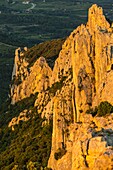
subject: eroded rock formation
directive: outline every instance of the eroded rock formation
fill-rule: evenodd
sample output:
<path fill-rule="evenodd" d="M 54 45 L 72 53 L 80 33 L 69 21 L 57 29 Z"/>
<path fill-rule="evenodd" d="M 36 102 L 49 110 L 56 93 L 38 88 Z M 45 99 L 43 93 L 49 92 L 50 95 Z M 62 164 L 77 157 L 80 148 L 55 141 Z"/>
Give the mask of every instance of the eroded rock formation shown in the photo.
<path fill-rule="evenodd" d="M 69 126 L 68 133 L 68 139 L 66 145 L 66 151 L 67 151 L 62 157 L 57 160 L 54 161 L 50 159 L 49 162 L 49 167 L 52 167 L 53 170 L 80 170 L 88 170 L 86 169 L 93 170 L 100 170 L 100 169 L 104 170 L 109 169 L 111 170 L 113 166 L 113 161 L 112 163 L 113 155 L 113 149 L 112 151 L 113 145 L 113 115 L 111 115 L 107 118 L 94 118 L 90 115 L 83 115 L 83 119 L 81 119 L 81 123 L 77 124 L 79 123 L 72 124 Z M 62 150 L 60 150 L 58 154 L 62 154 Z M 55 157 L 55 154 L 51 156 Z M 54 152 L 57 153 L 57 152 L 58 151 Z"/>
<path fill-rule="evenodd" d="M 27 67 L 28 65 L 29 64 L 23 64 L 28 62 L 27 61 L 26 62 L 24 57 L 23 59 L 23 55 L 16 54 L 15 57 L 15 65 L 16 71 L 14 79 L 14 84 L 12 85 L 11 92 L 11 96 L 12 104 L 13 104 L 22 99 L 28 97 L 32 94 L 36 94 L 34 93 L 39 92 L 46 90 L 50 85 L 50 78 L 52 74 L 52 70 L 51 69 L 48 65 L 44 57 L 40 57 L 31 68 Z"/>
<path fill-rule="evenodd" d="M 112 89 L 111 85 L 113 81 L 112 72 L 112 61 L 113 32 L 112 28 L 105 18 L 103 14 L 102 8 L 98 7 L 97 5 L 93 5 L 89 10 L 88 21 L 86 25 L 82 25 L 72 32 L 71 34 L 64 44 L 65 48 L 61 52 L 63 57 L 65 53 L 64 51 L 68 52 L 67 56 L 65 55 L 64 61 L 62 61 L 65 71 L 65 62 L 67 59 L 69 63 L 68 68 L 69 70 L 70 66 L 70 62 L 71 62 L 73 77 L 73 90 L 71 94 L 72 100 L 72 107 L 73 109 L 70 115 L 73 115 L 73 122 L 81 122 L 85 112 L 91 107 L 98 106 L 101 101 L 107 101 L 113 104 L 112 95 L 110 96 Z M 53 170 L 62 169 L 68 170 L 83 169 L 99 169 L 103 168 L 107 161 L 111 163 L 104 168 L 112 168 L 112 149 L 108 149 L 106 139 L 106 134 L 103 133 L 104 139 L 99 136 L 93 136 L 91 132 L 94 129 L 93 123 L 94 125 L 93 118 L 91 122 L 88 116 L 87 118 L 89 122 L 83 122 L 79 125 L 80 124 L 72 124 L 73 128 L 66 130 L 65 134 L 65 138 L 73 132 L 72 139 L 67 138 L 64 146 L 57 146 L 60 136 L 57 135 L 62 133 L 58 131 L 59 128 L 55 121 L 59 119 L 57 118 L 53 119 L 53 124 L 58 127 L 53 128 L 53 135 L 51 156 L 50 157 L 48 166 L 52 167 Z M 59 151 L 59 147 L 62 149 L 66 149 L 67 153 L 63 157 L 58 160 L 55 160 L 55 154 L 62 154 L 63 150 Z M 58 67 L 60 62 L 61 61 L 57 60 L 57 69 L 62 70 Z M 103 166 L 98 164 L 103 160 Z M 58 136 L 54 143 L 55 135 Z M 109 157 L 106 153 L 110 152 L 110 157 Z M 103 147 L 98 152 L 99 147 Z M 53 75 L 55 71 L 55 67 L 54 66 Z M 112 124 L 111 125 L 111 129 L 113 129 Z M 89 140 L 91 143 L 87 144 Z M 89 129 L 90 126 L 93 126 L 93 127 Z M 69 60 L 71 55 L 71 61 Z M 59 60 L 61 57 L 59 55 Z M 59 74 L 61 75 L 61 70 Z M 84 138 L 82 142 L 82 137 Z M 112 143 L 110 146 L 112 147 Z"/>
<path fill-rule="evenodd" d="M 38 92 L 37 98 L 34 106 L 44 119 L 45 116 L 46 120 L 45 123 L 49 123 L 50 119 L 53 119 L 53 124 L 52 145 L 50 158 L 47 166 L 50 167 L 54 170 L 59 170 L 96 169 L 112 169 L 113 165 L 112 164 L 113 152 L 112 150 L 113 144 L 112 140 L 113 136 L 113 114 L 106 118 L 94 118 L 90 115 L 86 115 L 85 112 L 89 109 L 99 105 L 101 101 L 107 101 L 113 104 L 113 97 L 112 93 L 113 89 L 112 82 L 113 84 L 113 28 L 104 17 L 102 8 L 98 7 L 97 5 L 93 5 L 89 10 L 88 21 L 86 25 L 82 25 L 75 29 L 67 39 L 63 45 L 58 58 L 56 59 L 53 71 L 48 65 L 44 57 L 40 57 L 31 68 L 28 68 L 27 62 L 21 53 L 20 56 L 20 49 L 17 50 L 16 55 L 15 72 L 16 80 L 20 80 L 18 85 L 14 82 L 11 93 L 12 104 L 20 100 Z M 10 125 L 14 127 L 13 120 Z"/>

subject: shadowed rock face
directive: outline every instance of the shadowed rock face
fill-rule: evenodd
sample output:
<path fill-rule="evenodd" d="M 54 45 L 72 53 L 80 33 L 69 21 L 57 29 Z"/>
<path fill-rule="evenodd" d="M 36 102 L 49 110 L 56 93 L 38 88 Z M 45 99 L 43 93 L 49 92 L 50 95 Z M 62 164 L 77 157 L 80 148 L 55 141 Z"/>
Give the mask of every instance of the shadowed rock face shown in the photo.
<path fill-rule="evenodd" d="M 59 170 L 96 169 L 112 169 L 112 162 L 113 154 L 112 149 L 113 145 L 112 141 L 113 131 L 113 115 L 106 118 L 94 118 L 90 115 L 85 114 L 86 110 L 92 107 L 99 105 L 101 101 L 106 100 L 112 104 L 113 104 L 113 97 L 112 93 L 113 89 L 113 54 L 113 29 L 104 17 L 102 9 L 96 5 L 93 5 L 89 10 L 87 25 L 82 25 L 75 29 L 67 39 L 63 45 L 58 58 L 56 59 L 53 72 L 46 62 L 45 58 L 41 57 L 35 62 L 33 66 L 29 69 L 26 61 L 22 58 L 22 54 L 16 54 L 16 71 L 15 73 L 16 77 L 21 79 L 20 85 L 13 84 L 11 93 L 12 103 L 14 103 L 20 100 L 38 92 L 36 101 L 35 102 L 35 106 L 42 117 L 46 117 L 46 123 L 50 121 L 51 117 L 53 118 L 53 123 L 52 146 L 50 158 L 47 166 L 50 167 L 54 170 Z M 15 125 L 14 121 L 11 121 L 10 126 L 14 126 Z M 26 121 L 24 116 L 23 120 Z"/>

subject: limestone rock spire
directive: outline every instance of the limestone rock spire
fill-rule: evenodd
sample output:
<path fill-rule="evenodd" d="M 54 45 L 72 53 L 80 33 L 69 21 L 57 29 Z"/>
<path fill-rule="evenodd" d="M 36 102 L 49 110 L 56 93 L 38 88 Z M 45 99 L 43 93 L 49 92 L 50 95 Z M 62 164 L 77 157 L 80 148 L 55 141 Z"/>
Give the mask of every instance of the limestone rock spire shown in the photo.
<path fill-rule="evenodd" d="M 97 7 L 99 6 L 95 4 L 93 5 L 92 6 L 89 10 L 88 15 L 88 25 L 90 29 L 91 30 L 96 31 L 98 29 L 107 30 L 110 26 L 110 25 L 107 21 L 104 15 L 103 14 L 103 9 L 101 7 Z"/>

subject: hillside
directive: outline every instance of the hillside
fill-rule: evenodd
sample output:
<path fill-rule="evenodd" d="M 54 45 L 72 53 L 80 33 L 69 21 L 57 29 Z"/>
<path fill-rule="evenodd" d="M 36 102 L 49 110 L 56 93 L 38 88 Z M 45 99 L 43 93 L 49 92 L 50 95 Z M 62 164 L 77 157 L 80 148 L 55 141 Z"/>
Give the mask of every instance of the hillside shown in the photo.
<path fill-rule="evenodd" d="M 31 48 L 17 48 L 15 52 L 15 59 L 12 76 L 12 82 L 10 86 L 10 97 L 0 110 L 0 166 L 1 170 L 29 169 L 62 170 L 105 170 L 113 168 L 113 96 L 112 94 L 113 88 L 113 24 L 106 19 L 103 13 L 103 9 L 95 4 L 89 8 L 88 15 L 88 20 L 86 24 L 82 24 L 75 29 L 66 40 L 60 39 L 45 42 L 37 45 Z"/>

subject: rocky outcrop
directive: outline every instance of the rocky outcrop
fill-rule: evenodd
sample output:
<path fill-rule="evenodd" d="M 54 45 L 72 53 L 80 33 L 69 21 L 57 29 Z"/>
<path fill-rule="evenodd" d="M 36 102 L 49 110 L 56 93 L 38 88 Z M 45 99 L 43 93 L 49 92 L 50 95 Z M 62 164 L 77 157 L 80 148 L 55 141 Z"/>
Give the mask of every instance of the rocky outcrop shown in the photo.
<path fill-rule="evenodd" d="M 24 79 L 23 75 L 24 76 L 27 76 L 28 74 L 27 70 L 28 62 L 21 56 L 23 56 L 25 51 L 27 51 L 27 47 L 24 47 L 23 51 L 20 47 L 16 49 L 15 52 L 15 58 L 13 70 L 12 75 L 12 79 L 14 79 L 14 77 L 22 76 L 21 77 L 22 82 Z"/>
<path fill-rule="evenodd" d="M 113 115 L 111 115 L 107 118 L 94 118 L 90 115 L 82 115 L 84 116 L 80 123 L 76 123 L 71 125 L 68 130 L 68 141 L 66 144 L 66 151 L 65 155 L 51 163 L 49 159 L 49 165 L 52 165 L 52 169 L 54 170 L 59 169 L 64 170 L 73 170 L 78 169 L 83 170 L 88 169 L 92 170 L 96 169 L 97 170 L 101 169 L 104 170 L 108 169 L 112 169 L 113 163 L 112 161 L 113 157 L 113 149 L 112 151 L 113 145 Z"/>
<path fill-rule="evenodd" d="M 14 132 L 14 126 L 19 124 L 21 120 L 22 121 L 28 121 L 30 119 L 31 109 L 29 112 L 26 108 L 26 110 L 24 110 L 20 113 L 18 117 L 14 117 L 9 123 L 8 127 L 11 127 Z"/>
<path fill-rule="evenodd" d="M 37 98 L 34 105 L 38 113 L 45 119 L 45 123 L 49 123 L 50 120 L 53 119 L 53 124 L 52 145 L 50 157 L 48 163 L 48 167 L 50 167 L 54 170 L 60 170 L 95 169 L 112 169 L 113 150 L 112 152 L 113 144 L 112 140 L 113 138 L 113 114 L 105 118 L 92 117 L 91 115 L 86 115 L 85 112 L 89 109 L 99 105 L 101 101 L 107 101 L 113 104 L 112 86 L 113 78 L 113 28 L 104 17 L 102 8 L 98 7 L 97 5 L 93 5 L 89 10 L 87 25 L 82 25 L 72 32 L 63 45 L 58 58 L 56 59 L 53 71 L 48 65 L 44 57 L 40 57 L 34 64 L 32 67 L 28 67 L 27 61 L 26 61 L 22 52 L 20 56 L 20 48 L 16 52 L 14 74 L 16 78 L 12 86 L 11 93 L 12 104 L 20 100 L 38 92 Z M 9 126 L 12 127 L 18 123 L 18 118 L 16 118 L 10 122 Z M 18 79 L 19 83 L 16 83 Z"/>
<path fill-rule="evenodd" d="M 95 106 L 98 106 L 101 101 L 107 101 L 113 104 L 112 95 L 110 96 L 112 89 L 111 85 L 113 80 L 112 73 L 112 66 L 113 62 L 112 57 L 113 40 L 112 38 L 113 34 L 113 30 L 112 28 L 105 18 L 103 14 L 102 8 L 98 7 L 97 5 L 93 5 L 89 10 L 88 21 L 86 25 L 82 25 L 72 32 L 68 39 L 66 41 L 64 45 L 64 49 L 60 52 L 60 56 L 56 61 L 53 73 L 53 75 L 55 71 L 55 79 L 59 80 L 58 79 L 58 73 L 62 77 L 62 70 L 68 69 L 68 74 L 70 69 L 72 66 L 73 83 L 71 95 L 71 104 L 73 109 L 70 115 L 73 115 L 72 128 L 70 124 L 68 129 L 63 128 L 60 132 L 60 128 L 56 122 L 59 112 L 66 113 L 58 108 L 58 103 L 56 104 L 56 108 L 54 108 L 53 119 L 53 128 L 52 149 L 48 165 L 50 167 L 54 170 L 61 169 L 69 170 L 82 169 L 102 169 L 102 166 L 106 164 L 106 160 L 111 163 L 105 168 L 111 168 L 112 164 L 111 162 L 112 158 L 112 149 L 109 149 L 107 141 L 109 135 L 107 133 L 107 140 L 106 137 L 107 130 L 103 135 L 105 137 L 101 137 L 98 135 L 93 135 L 92 131 L 95 130 L 95 124 L 92 117 L 90 122 L 87 116 L 89 123 L 81 120 L 85 117 L 84 113 L 89 109 Z M 65 142 L 62 141 L 63 138 L 60 138 L 60 136 L 65 130 Z M 57 160 L 55 158 L 55 154 L 62 156 Z M 67 151 L 64 156 L 62 155 L 63 149 Z M 68 67 L 65 68 L 66 62 L 64 61 L 68 61 Z M 73 123 L 82 121 L 82 123 L 78 124 L 73 124 Z M 98 165 L 103 159 L 103 165 Z M 61 68 L 60 60 L 63 63 Z M 61 124 L 64 125 L 63 119 Z M 71 139 L 67 138 L 71 135 Z M 58 145 L 62 142 L 63 145 Z M 101 149 L 97 151 L 99 147 Z M 106 124 L 108 123 L 106 119 Z M 65 74 L 65 70 L 63 73 Z M 112 147 L 112 143 L 110 146 Z M 113 129 L 113 127 L 110 128 Z"/>
<path fill-rule="evenodd" d="M 78 122 L 80 118 L 80 112 L 84 111 L 89 108 L 88 107 L 96 105 L 98 105 L 102 99 L 102 92 L 106 85 L 106 78 L 109 70 L 110 71 L 111 71 L 112 61 L 112 46 L 113 42 L 112 35 L 113 37 L 112 31 L 112 27 L 110 30 L 110 24 L 106 21 L 101 8 L 96 5 L 94 5 L 90 8 L 89 12 L 89 16 L 87 25 L 82 25 L 75 30 L 72 34 L 73 38 L 72 55 L 72 61 L 74 82 L 76 89 L 76 106 L 78 118 Z M 107 98 L 107 101 L 109 101 L 109 98 Z"/>
<path fill-rule="evenodd" d="M 36 94 L 34 93 L 39 92 L 46 90 L 50 85 L 50 78 L 52 74 L 52 70 L 51 69 L 46 62 L 45 58 L 44 57 L 40 57 L 31 68 L 29 68 L 23 63 L 27 63 L 24 60 L 26 59 L 22 57 L 24 56 L 22 54 L 19 58 L 18 56 L 18 61 L 16 58 L 16 76 L 12 79 L 14 79 L 14 84 L 12 84 L 11 92 L 11 96 L 12 104 L 13 104 L 22 99 L 28 97 L 32 94 Z M 14 57 L 17 58 L 17 55 Z M 24 62 L 21 63 L 21 61 L 24 61 Z"/>

